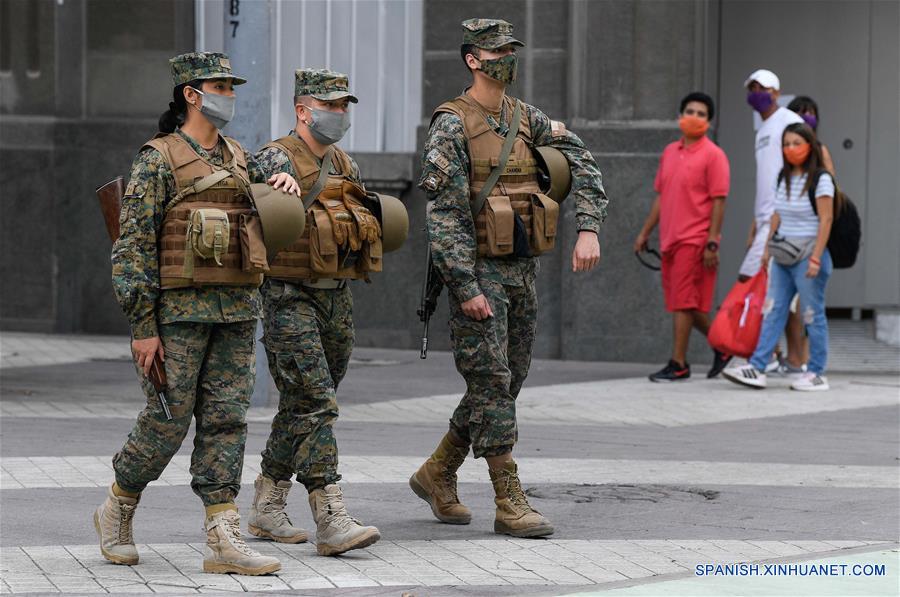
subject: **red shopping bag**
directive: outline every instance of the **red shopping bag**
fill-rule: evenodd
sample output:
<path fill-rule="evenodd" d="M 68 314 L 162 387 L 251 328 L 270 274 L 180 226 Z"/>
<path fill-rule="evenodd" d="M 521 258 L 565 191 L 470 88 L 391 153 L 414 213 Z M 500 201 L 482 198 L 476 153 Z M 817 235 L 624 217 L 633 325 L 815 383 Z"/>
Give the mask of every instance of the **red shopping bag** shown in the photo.
<path fill-rule="evenodd" d="M 755 350 L 761 330 L 768 279 L 767 271 L 764 266 L 755 276 L 743 282 L 736 283 L 724 300 L 709 330 L 708 341 L 711 347 L 727 355 L 749 358 Z"/>

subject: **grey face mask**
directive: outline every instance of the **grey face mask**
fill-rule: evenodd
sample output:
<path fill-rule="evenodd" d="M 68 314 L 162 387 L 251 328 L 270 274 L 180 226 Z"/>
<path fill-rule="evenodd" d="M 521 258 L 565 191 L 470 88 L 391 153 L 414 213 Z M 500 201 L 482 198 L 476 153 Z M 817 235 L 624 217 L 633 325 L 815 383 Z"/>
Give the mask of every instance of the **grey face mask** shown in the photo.
<path fill-rule="evenodd" d="M 336 143 L 341 140 L 350 127 L 350 116 L 349 112 L 332 112 L 324 110 L 320 110 L 305 106 L 312 116 L 312 122 L 307 125 L 313 137 L 320 143 L 324 145 L 330 145 Z"/>
<path fill-rule="evenodd" d="M 235 108 L 235 96 L 228 96 L 212 93 L 206 93 L 195 89 L 203 98 L 200 111 L 218 130 L 223 128 L 233 119 Z"/>

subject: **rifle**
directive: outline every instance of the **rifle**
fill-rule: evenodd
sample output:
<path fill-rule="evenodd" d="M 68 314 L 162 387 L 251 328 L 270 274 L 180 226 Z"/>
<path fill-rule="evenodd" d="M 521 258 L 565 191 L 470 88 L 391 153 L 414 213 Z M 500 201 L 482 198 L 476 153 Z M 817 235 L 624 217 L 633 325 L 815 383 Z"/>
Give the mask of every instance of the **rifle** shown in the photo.
<path fill-rule="evenodd" d="M 420 359 L 427 359 L 427 352 L 429 321 L 436 308 L 437 300 L 441 294 L 444 286 L 443 282 L 438 271 L 433 264 L 430 243 L 427 237 L 427 224 L 426 227 L 426 271 L 422 292 L 420 306 L 417 312 L 420 319 L 423 323 L 423 332 Z M 426 217 L 430 210 L 431 204 L 429 203 L 426 209 Z"/>
<path fill-rule="evenodd" d="M 125 190 L 124 179 L 121 175 L 97 188 L 96 192 L 108 234 L 114 243 L 120 235 L 119 222 L 121 203 Z M 156 392 L 160 403 L 167 420 L 173 420 L 166 398 L 165 393 L 167 386 L 167 380 L 164 366 L 157 353 L 154 357 L 148 377 Z"/>

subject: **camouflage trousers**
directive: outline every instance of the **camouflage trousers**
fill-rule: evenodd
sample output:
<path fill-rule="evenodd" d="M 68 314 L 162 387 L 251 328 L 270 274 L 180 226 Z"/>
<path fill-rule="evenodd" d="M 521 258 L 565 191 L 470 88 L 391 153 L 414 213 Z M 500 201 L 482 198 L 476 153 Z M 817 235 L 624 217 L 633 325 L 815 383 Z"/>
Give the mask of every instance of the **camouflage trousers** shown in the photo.
<path fill-rule="evenodd" d="M 466 381 L 467 391 L 450 419 L 450 428 L 460 438 L 471 443 L 475 458 L 497 456 L 511 452 L 518 438 L 515 402 L 529 369 L 536 327 L 537 299 L 533 275 L 526 275 L 522 286 L 506 285 L 479 277 L 479 284 L 493 312 L 493 317 L 480 321 L 472 320 L 462 312 L 459 302 L 450 294 L 450 324 L 452 348 L 457 369 Z"/>
<path fill-rule="evenodd" d="M 183 442 L 193 418 L 196 422 L 194 445 L 191 460 L 192 490 L 208 505 L 234 502 L 240 487 L 247 427 L 245 420 L 255 378 L 255 320 L 232 323 L 205 323 L 183 322 L 160 324 L 159 331 L 165 354 L 165 368 L 168 384 L 166 396 L 173 419 L 167 422 L 152 384 L 139 372 L 148 403 L 140 414 L 123 448 L 112 459 L 117 484 L 126 491 L 140 492 L 151 482 L 158 479 Z"/>
<path fill-rule="evenodd" d="M 270 370 L 280 394 L 278 411 L 274 418 L 270 435 L 262 455 L 262 473 L 275 480 L 289 480 L 293 474 L 310 491 L 338 482 L 338 452 L 333 428 L 338 416 L 336 389 L 347 371 L 354 340 L 352 312 L 353 304 L 349 286 L 342 289 L 314 289 L 291 283 L 267 279 L 261 288 L 264 310 L 264 341 Z"/>

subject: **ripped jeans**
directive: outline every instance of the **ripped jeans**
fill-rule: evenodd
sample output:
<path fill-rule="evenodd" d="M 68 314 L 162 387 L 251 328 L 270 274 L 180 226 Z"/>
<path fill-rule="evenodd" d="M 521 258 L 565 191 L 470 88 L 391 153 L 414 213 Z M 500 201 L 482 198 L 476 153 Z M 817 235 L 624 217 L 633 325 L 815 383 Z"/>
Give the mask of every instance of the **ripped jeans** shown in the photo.
<path fill-rule="evenodd" d="M 766 300 L 767 306 L 771 303 L 771 309 L 765 316 L 757 346 L 749 362 L 759 370 L 764 370 L 769 361 L 784 328 L 787 320 L 791 302 L 795 293 L 799 293 L 798 311 L 803 321 L 810 345 L 810 356 L 807 370 L 816 374 L 824 374 L 826 366 L 828 353 L 828 329 L 825 311 L 825 288 L 833 269 L 830 255 L 827 248 L 821 258 L 821 268 L 816 278 L 807 278 L 808 258 L 803 260 L 792 266 L 783 266 L 773 262 L 770 273 L 769 295 Z"/>

